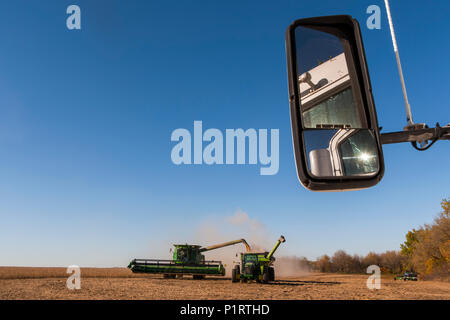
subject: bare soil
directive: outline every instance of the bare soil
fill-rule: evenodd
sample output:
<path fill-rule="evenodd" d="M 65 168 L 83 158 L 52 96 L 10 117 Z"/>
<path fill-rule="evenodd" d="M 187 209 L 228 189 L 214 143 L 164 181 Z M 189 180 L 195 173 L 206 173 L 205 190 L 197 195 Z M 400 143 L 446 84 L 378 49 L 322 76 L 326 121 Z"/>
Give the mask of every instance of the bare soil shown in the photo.
<path fill-rule="evenodd" d="M 152 299 L 160 300 L 165 299 L 192 299 L 196 300 L 211 299 L 352 299 L 439 299 L 450 300 L 450 283 L 438 281 L 394 281 L 391 276 L 383 276 L 381 282 L 381 290 L 369 290 L 365 284 L 369 275 L 352 275 L 312 273 L 293 278 L 281 278 L 270 284 L 248 283 L 232 283 L 229 277 L 212 277 L 201 280 L 193 280 L 191 276 L 186 276 L 182 279 L 164 279 L 158 275 L 133 274 L 128 269 L 120 268 L 81 268 L 81 290 L 70 290 L 65 286 L 68 275 L 65 268 L 36 268 L 0 267 L 0 299 Z"/>

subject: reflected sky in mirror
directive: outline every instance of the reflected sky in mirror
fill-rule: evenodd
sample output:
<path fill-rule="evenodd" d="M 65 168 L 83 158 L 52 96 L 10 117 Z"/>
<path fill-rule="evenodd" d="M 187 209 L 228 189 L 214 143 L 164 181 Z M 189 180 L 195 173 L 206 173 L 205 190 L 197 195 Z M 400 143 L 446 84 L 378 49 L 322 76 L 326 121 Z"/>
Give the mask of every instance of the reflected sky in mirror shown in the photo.
<path fill-rule="evenodd" d="M 322 63 L 330 59 L 330 57 L 335 57 L 343 53 L 344 50 L 340 40 L 336 36 L 320 31 L 304 27 L 298 27 L 295 29 L 296 47 L 296 52 L 302 54 L 297 54 L 297 58 L 298 74 L 300 75 L 316 67 Z"/>

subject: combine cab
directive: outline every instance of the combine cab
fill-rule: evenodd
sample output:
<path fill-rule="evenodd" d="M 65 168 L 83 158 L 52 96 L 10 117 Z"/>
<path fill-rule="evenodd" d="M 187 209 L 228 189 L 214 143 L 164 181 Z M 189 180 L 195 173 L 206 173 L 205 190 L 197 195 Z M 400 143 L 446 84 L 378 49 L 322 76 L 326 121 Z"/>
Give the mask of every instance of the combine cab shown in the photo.
<path fill-rule="evenodd" d="M 232 282 L 246 282 L 250 280 L 254 280 L 258 282 L 268 283 L 275 280 L 275 271 L 272 265 L 275 260 L 273 255 L 278 248 L 281 243 L 285 242 L 285 238 L 281 236 L 274 247 L 270 252 L 258 253 L 241 253 L 241 261 L 240 265 L 235 266 L 232 271 Z"/>
<path fill-rule="evenodd" d="M 180 244 L 174 245 L 173 260 L 138 259 L 133 259 L 127 267 L 134 273 L 144 273 L 163 274 L 165 278 L 170 278 L 181 277 L 184 275 L 192 275 L 194 279 L 203 279 L 206 275 L 225 276 L 225 269 L 221 261 L 207 261 L 202 253 L 208 251 L 236 244 L 241 243 L 245 245 L 248 252 L 250 251 L 250 247 L 244 239 L 240 239 L 238 240 L 232 241 L 207 247 L 203 247 L 198 245 Z"/>

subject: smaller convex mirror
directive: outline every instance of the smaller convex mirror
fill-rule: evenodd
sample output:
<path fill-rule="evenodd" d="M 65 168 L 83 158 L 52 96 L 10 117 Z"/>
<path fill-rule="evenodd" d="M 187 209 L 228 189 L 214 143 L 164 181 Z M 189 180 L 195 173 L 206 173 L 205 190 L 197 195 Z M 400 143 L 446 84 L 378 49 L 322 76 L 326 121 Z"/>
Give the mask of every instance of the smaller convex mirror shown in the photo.
<path fill-rule="evenodd" d="M 308 163 L 308 172 L 316 177 L 369 176 L 374 176 L 379 170 L 379 159 L 377 153 L 377 148 L 375 138 L 372 132 L 367 129 L 326 129 L 322 130 L 305 130 L 303 134 L 305 143 L 305 147 Z"/>
<path fill-rule="evenodd" d="M 297 20 L 288 29 L 286 38 L 287 44 L 288 66 L 291 112 L 294 146 L 299 178 L 304 186 L 312 190 L 342 190 L 366 188 L 374 185 L 381 179 L 384 169 L 383 161 L 375 109 L 370 88 L 370 84 L 357 22 L 348 16 L 334 16 Z"/>

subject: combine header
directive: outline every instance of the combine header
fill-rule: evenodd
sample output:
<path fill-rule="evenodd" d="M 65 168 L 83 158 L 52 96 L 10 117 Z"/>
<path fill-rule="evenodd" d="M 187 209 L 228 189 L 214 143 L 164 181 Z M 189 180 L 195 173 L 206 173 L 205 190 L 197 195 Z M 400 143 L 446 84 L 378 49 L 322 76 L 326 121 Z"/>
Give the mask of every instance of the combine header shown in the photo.
<path fill-rule="evenodd" d="M 198 245 L 180 244 L 174 244 L 173 260 L 138 259 L 133 259 L 127 267 L 134 273 L 146 273 L 163 274 L 164 278 L 170 278 L 181 277 L 184 275 L 193 275 L 193 279 L 203 279 L 207 275 L 225 276 L 225 269 L 221 261 L 206 261 L 204 255 L 201 253 L 208 251 L 241 243 L 245 245 L 247 252 L 251 251 L 250 247 L 244 239 L 240 239 L 215 245 L 204 247 Z"/>

